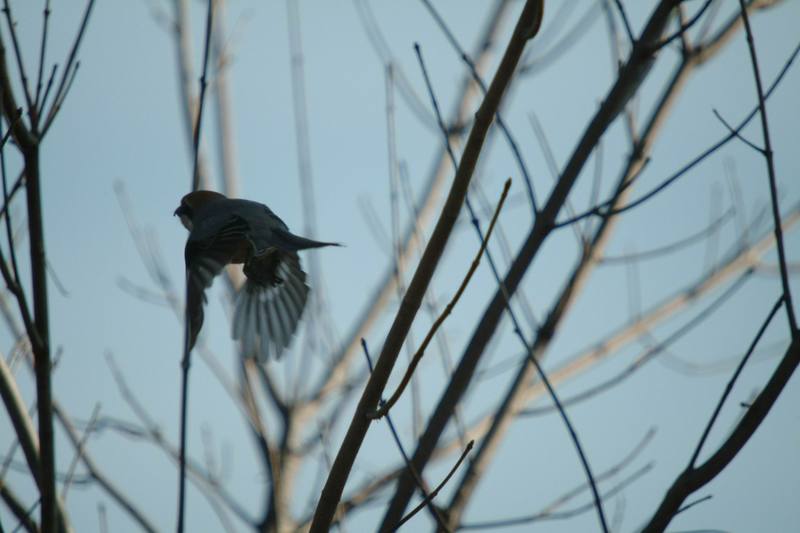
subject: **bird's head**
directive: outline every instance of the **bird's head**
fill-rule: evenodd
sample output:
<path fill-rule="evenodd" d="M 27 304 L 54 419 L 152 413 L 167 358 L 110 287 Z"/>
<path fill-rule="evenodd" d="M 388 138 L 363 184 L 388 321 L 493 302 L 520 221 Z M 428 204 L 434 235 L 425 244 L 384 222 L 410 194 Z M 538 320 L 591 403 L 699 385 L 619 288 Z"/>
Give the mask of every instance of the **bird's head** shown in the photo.
<path fill-rule="evenodd" d="M 185 195 L 181 200 L 179 207 L 174 211 L 174 215 L 180 217 L 180 221 L 187 230 L 191 231 L 193 226 L 194 215 L 204 206 L 211 202 L 227 198 L 219 192 L 204 190 L 198 190 Z"/>

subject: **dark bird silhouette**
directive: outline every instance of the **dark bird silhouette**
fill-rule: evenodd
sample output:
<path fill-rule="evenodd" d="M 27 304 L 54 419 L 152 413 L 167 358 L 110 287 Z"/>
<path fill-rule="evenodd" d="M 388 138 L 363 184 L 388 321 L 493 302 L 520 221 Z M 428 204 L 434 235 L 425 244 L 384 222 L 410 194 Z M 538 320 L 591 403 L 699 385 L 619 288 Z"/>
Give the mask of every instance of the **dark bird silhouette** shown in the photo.
<path fill-rule="evenodd" d="M 200 190 L 188 194 L 182 198 L 180 206 L 174 212 L 189 231 L 185 252 L 187 283 L 187 296 L 186 307 L 189 349 L 193 349 L 204 319 L 205 290 L 227 264 L 243 264 L 243 270 L 247 279 L 236 296 L 232 335 L 234 339 L 241 341 L 244 353 L 265 362 L 270 356 L 279 357 L 292 339 L 306 304 L 309 288 L 297 252 L 305 249 L 340 245 L 336 243 L 319 242 L 292 234 L 284 222 L 264 204 L 243 199 L 230 199 L 217 192 Z"/>

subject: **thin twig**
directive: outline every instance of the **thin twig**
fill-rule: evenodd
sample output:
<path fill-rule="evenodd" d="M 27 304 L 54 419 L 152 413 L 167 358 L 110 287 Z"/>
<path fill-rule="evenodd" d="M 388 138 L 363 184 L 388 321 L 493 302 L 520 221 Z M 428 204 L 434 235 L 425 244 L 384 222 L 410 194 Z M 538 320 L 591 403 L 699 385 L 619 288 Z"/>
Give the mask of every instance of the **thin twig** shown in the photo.
<path fill-rule="evenodd" d="M 385 417 L 394 441 L 403 458 L 406 467 L 415 479 L 422 494 L 423 501 L 427 503 L 427 507 L 434 519 L 442 530 L 450 532 L 440 511 L 433 504 L 425 482 L 419 472 L 414 468 L 404 447 L 395 426 L 389 413 L 386 412 Z M 373 364 L 371 359 L 366 341 L 362 338 L 362 347 L 371 373 L 373 370 Z M 385 406 L 385 402 L 381 399 L 381 407 Z"/>
<path fill-rule="evenodd" d="M 37 78 L 36 87 L 36 92 L 34 100 L 34 110 L 38 117 L 41 93 L 43 85 L 43 76 L 46 53 L 49 22 L 51 12 L 50 5 L 51 4 L 50 0 L 46 0 L 44 9 L 43 10 L 43 21 L 41 37 L 40 51 Z"/>
<path fill-rule="evenodd" d="M 614 0 L 617 8 L 619 12 L 627 35 L 631 45 L 635 44 L 636 40 L 626 12 L 621 0 Z"/>
<path fill-rule="evenodd" d="M 708 8 L 713 4 L 714 0 L 705 0 L 705 2 L 697 12 L 688 20 L 683 20 L 679 21 L 679 28 L 676 32 L 662 40 L 660 44 L 656 45 L 660 48 L 666 46 L 678 37 L 684 40 L 684 53 L 688 53 L 692 50 L 686 46 L 686 42 L 685 40 L 687 31 L 697 23 Z M 684 7 L 682 3 L 680 7 Z"/>
<path fill-rule="evenodd" d="M 394 529 L 396 531 L 436 497 L 440 491 L 448 482 L 472 449 L 474 445 L 474 439 L 468 442 L 466 447 L 457 461 L 442 481 L 430 494 L 430 495 L 421 502 L 400 520 Z"/>
<path fill-rule="evenodd" d="M 444 20 L 429 0 L 421 0 L 431 14 L 449 42 L 469 69 L 472 77 L 485 96 L 487 90 L 486 85 L 472 60 L 456 38 Z M 497 124 L 510 147 L 513 156 L 523 177 L 534 218 L 538 213 L 538 204 L 533 183 L 526 166 L 520 150 L 501 114 L 497 112 Z M 440 130 L 446 131 L 437 105 L 433 104 Z M 419 56 L 418 46 L 414 47 Z M 456 167 L 455 159 L 450 151 Z M 426 81 L 429 76 L 425 73 Z M 448 141 L 447 134 L 444 141 Z"/>
<path fill-rule="evenodd" d="M 494 530 L 503 527 L 507 527 L 543 521 L 566 520 L 590 511 L 596 507 L 593 501 L 575 508 L 564 511 L 551 511 L 547 510 L 534 514 L 513 518 L 493 521 L 479 522 L 467 524 L 463 524 L 460 529 L 464 530 L 475 529 L 489 529 Z M 625 488 L 652 470 L 654 463 L 650 462 L 622 480 L 602 495 L 604 500 L 608 499 L 622 491 Z"/>
<path fill-rule="evenodd" d="M 781 279 L 787 316 L 792 337 L 800 336 L 794 310 L 787 269 L 787 261 L 784 246 L 779 205 L 774 162 L 766 108 L 766 97 L 763 88 L 753 35 L 746 6 L 744 0 L 739 0 L 741 14 L 744 24 L 747 43 L 752 65 L 754 78 L 757 90 L 758 100 L 758 106 L 762 129 L 764 145 L 762 152 L 766 162 L 769 180 L 770 193 L 774 228 L 779 265 L 781 270 Z"/>
<path fill-rule="evenodd" d="M 511 185 L 511 178 L 507 179 L 485 237 L 469 269 L 451 300 L 431 327 L 422 343 L 412 359 L 406 372 L 396 390 L 389 400 L 367 416 L 374 419 L 380 418 L 386 415 L 392 407 L 399 399 L 414 373 L 417 366 L 423 357 L 428 345 L 439 328 L 452 311 L 469 283 L 480 262 L 482 256 L 487 246 L 499 214 L 506 199 Z"/>
<path fill-rule="evenodd" d="M 726 129 L 738 139 L 757 152 L 762 154 L 764 153 L 764 149 L 758 146 L 751 141 L 746 138 L 738 131 L 733 128 L 722 116 L 717 109 L 712 109 L 712 111 L 715 116 L 723 125 Z"/>
<path fill-rule="evenodd" d="M 16 23 L 13 18 L 8 0 L 4 0 L 4 6 L 2 10 L 5 16 L 9 31 L 16 60 L 23 92 L 29 113 L 35 113 L 33 101 L 23 60 L 22 61 L 21 53 L 16 31 Z M 35 116 L 31 114 L 32 123 L 36 122 Z"/>
<path fill-rule="evenodd" d="M 688 468 L 694 468 L 698 458 L 714 424 L 719 414 L 735 383 L 756 347 L 771 321 L 784 302 L 784 297 L 780 296 L 762 324 L 757 333 L 726 386 L 706 426 L 691 458 L 689 462 Z"/>
<path fill-rule="evenodd" d="M 6 219 L 5 222 L 9 251 L 14 279 L 18 285 L 21 281 L 16 254 L 16 248 L 13 236 L 11 210 L 9 209 L 5 214 Z M 10 198 L 7 182 L 5 150 L 5 143 L 7 136 L 11 131 L 10 127 L 8 133 L 3 137 L 3 141 L 0 145 L 0 173 L 2 176 L 2 185 L 4 205 L 10 205 Z M 2 91 L 0 88 L 0 107 L 2 107 L 1 103 L 3 96 Z M 19 292 L 22 293 L 22 288 Z"/>
<path fill-rule="evenodd" d="M 714 497 L 711 495 L 706 495 L 679 508 L 675 515 L 679 514 L 697 505 L 709 500 Z"/>
<path fill-rule="evenodd" d="M 88 0 L 81 21 L 80 25 L 63 70 L 61 79 L 54 95 L 53 103 L 47 113 L 47 117 L 42 125 L 40 137 L 44 136 L 52 124 L 71 85 L 77 71 L 76 57 L 85 33 L 91 13 L 96 0 Z M 43 102 L 40 115 L 44 115 Z"/>
<path fill-rule="evenodd" d="M 84 433 L 80 438 L 77 443 L 73 443 L 75 446 L 75 454 L 68 468 L 62 489 L 61 498 L 66 502 L 69 489 L 73 481 L 77 466 L 85 452 L 85 446 L 88 439 L 94 430 L 100 411 L 100 404 L 98 403 L 94 407 L 89 419 L 88 423 L 84 429 Z"/>
<path fill-rule="evenodd" d="M 177 533 L 183 533 L 184 528 L 186 473 L 186 439 L 188 420 L 188 399 L 189 371 L 191 363 L 190 328 L 190 321 L 188 311 L 185 311 L 183 353 L 181 365 L 182 371 L 181 400 L 179 476 Z M 199 144 L 203 106 L 207 84 L 206 79 L 213 18 L 214 0 L 208 0 L 202 74 L 200 78 L 200 97 L 194 133 L 193 147 L 194 151 L 192 179 L 192 190 L 197 190 L 199 185 L 198 161 L 199 157 Z M 186 291 L 187 301 L 190 289 L 188 271 L 187 273 Z"/>
<path fill-rule="evenodd" d="M 597 216 L 605 218 L 625 212 L 637 207 L 651 199 L 685 175 L 692 169 L 708 157 L 716 152 L 723 146 L 735 138 L 737 133 L 745 127 L 760 110 L 756 106 L 733 131 L 712 145 L 683 166 L 660 184 L 638 198 L 621 207 L 612 208 L 611 206 L 614 202 L 613 198 L 607 200 L 574 217 L 569 218 L 553 224 L 554 229 L 564 227 L 591 216 Z M 800 42 L 792 52 L 778 75 L 764 95 L 764 100 L 768 99 L 780 83 L 796 58 L 800 53 Z"/>
<path fill-rule="evenodd" d="M 200 134 L 206 90 L 208 85 L 207 80 L 208 59 L 209 55 L 211 38 L 214 6 L 214 0 L 208 0 L 208 6 L 206 22 L 205 37 L 202 74 L 199 80 L 200 86 L 199 101 L 193 136 L 193 156 L 192 191 L 198 190 L 199 186 L 199 174 L 198 170 Z"/>

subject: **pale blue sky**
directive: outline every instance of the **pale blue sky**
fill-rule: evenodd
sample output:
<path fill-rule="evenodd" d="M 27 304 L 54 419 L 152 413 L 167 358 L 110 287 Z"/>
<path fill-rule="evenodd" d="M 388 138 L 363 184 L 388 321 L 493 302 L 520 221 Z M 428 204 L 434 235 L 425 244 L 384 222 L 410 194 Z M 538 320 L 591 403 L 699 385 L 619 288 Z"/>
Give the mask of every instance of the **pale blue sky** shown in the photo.
<path fill-rule="evenodd" d="M 182 283 L 184 230 L 171 214 L 190 184 L 190 167 L 179 106 L 173 40 L 156 13 L 171 6 L 162 0 L 102 0 L 97 3 L 80 53 L 81 67 L 72 91 L 42 150 L 46 245 L 49 259 L 69 293 L 62 297 L 51 284 L 52 345 L 64 348 L 54 380 L 54 394 L 74 416 L 85 420 L 99 401 L 104 415 L 134 420 L 109 372 L 105 354 L 111 352 L 133 390 L 173 442 L 177 441 L 181 326 L 169 309 L 137 301 L 118 287 L 120 277 L 153 289 L 114 195 L 114 182 L 123 183 L 138 222 L 155 235 L 173 284 Z M 344 337 L 389 263 L 358 206 L 368 198 L 388 232 L 389 224 L 384 69 L 362 28 L 353 2 L 305 2 L 300 3 L 319 238 L 344 242 L 347 247 L 319 253 L 335 328 Z M 647 518 L 689 457 L 731 371 L 688 378 L 655 361 L 613 391 L 569 410 L 597 472 L 618 461 L 654 425 L 659 432 L 632 469 L 655 459 L 655 469 L 605 506 L 608 514 L 624 509 L 621 531 L 632 531 Z M 285 3 L 229 0 L 228 24 L 235 135 L 242 196 L 266 203 L 298 232 L 303 221 L 297 171 Z M 671 530 L 788 531 L 800 521 L 796 500 L 800 487 L 798 404 L 800 383 L 795 376 L 757 434 L 726 471 L 694 496 L 713 495 L 713 499 L 675 518 Z M 504 113 L 520 145 L 541 199 L 553 184 L 526 115 L 535 110 L 562 166 L 612 80 L 605 25 L 599 10 L 580 43 L 555 64 L 519 82 Z M 465 522 L 532 513 L 585 478 L 559 418 L 549 416 L 517 420 L 473 499 Z M 726 157 L 736 166 L 748 219 L 769 199 L 763 159 L 740 143 L 732 143 L 655 200 L 625 215 L 609 247 L 609 255 L 648 249 L 695 232 L 708 222 L 712 195 L 731 204 L 723 170 Z M 740 33 L 719 57 L 691 78 L 662 134 L 633 197 L 649 189 L 726 133 L 711 109 L 736 123 L 756 101 L 744 36 Z M 226 488 L 256 515 L 264 487 L 246 425 L 202 362 L 192 370 L 190 446 L 192 455 L 203 456 L 202 427 L 211 430 L 216 453 L 226 456 Z M 369 2 L 401 69 L 430 108 L 412 46 L 419 41 L 443 110 L 450 111 L 464 68 L 419 2 Z M 105 432 L 87 445 L 97 461 L 165 532 L 174 527 L 177 471 L 154 446 Z M 675 345 L 674 354 L 705 363 L 743 351 L 780 291 L 777 276 L 757 275 L 707 324 Z M 547 356 L 551 368 L 629 319 L 626 268 L 598 267 Z M 795 65 L 768 105 L 783 207 L 800 200 L 798 139 L 800 74 Z M 570 229 L 553 234 L 525 278 L 524 290 L 540 318 L 574 262 L 576 246 Z M 790 1 L 753 19 L 764 78 L 769 83 L 797 43 L 800 2 Z M 644 308 L 696 279 L 702 272 L 707 249 L 700 244 L 674 257 L 640 264 L 641 300 Z M 424 183 L 441 138 L 420 123 L 397 97 L 397 146 L 416 191 Z M 445 328 L 456 358 L 495 287 L 484 264 Z M 99 490 L 75 487 L 68 498 L 75 531 L 98 531 L 97 503 L 106 504 L 112 532 L 137 530 L 124 514 Z M 457 232 L 435 281 L 434 292 L 443 301 L 453 292 L 478 244 L 466 225 Z M 737 406 L 766 381 L 778 359 L 765 357 L 747 367 L 711 437 L 721 440 L 740 414 Z M 461 43 L 471 49 L 489 2 L 475 0 L 435 1 Z M 507 176 L 514 177 L 513 194 L 525 189 L 508 150 L 498 136 L 482 160 L 481 182 L 493 202 Z M 372 426 L 356 465 L 358 479 L 400 460 L 383 422 Z M 53 5 L 48 60 L 62 62 L 80 15 L 79 1 Z M 234 367 L 219 287 L 211 292 L 204 333 L 224 366 Z M 34 65 L 41 13 L 40 1 L 15 6 L 26 64 Z M 478 383 L 465 405 L 470 419 L 497 403 L 513 371 Z M 610 185 L 627 153 L 623 127 L 615 123 L 604 140 L 604 184 Z M 558 388 L 565 398 L 625 367 L 640 350 L 637 344 L 589 375 Z M 441 365 L 433 353 L 420 367 L 423 409 L 430 413 L 443 387 Z M 500 217 L 515 251 L 531 223 L 524 201 L 516 201 Z M 189 492 L 189 531 L 219 531 L 217 519 L 196 491 Z M 645 115 L 678 54 L 665 50 L 643 91 L 639 109 Z M 512 528 L 505 531 L 592 531 L 598 526 L 594 512 L 573 520 Z M 519 345 L 506 322 L 486 365 L 518 355 Z M 383 515 L 380 506 L 356 515 L 348 531 L 369 531 Z M 572 196 L 577 209 L 585 208 L 591 188 L 591 161 Z M 204 3 L 192 1 L 196 67 L 199 63 Z M 629 2 L 631 23 L 639 29 L 654 2 Z M 766 345 L 787 339 L 785 315 L 779 314 L 767 335 Z M 408 448 L 412 442 L 408 404 L 394 415 Z M 737 241 L 736 224 L 726 223 L 720 237 L 720 257 Z M 700 310 L 703 304 L 655 331 L 661 339 Z M 205 117 L 204 144 L 213 149 L 215 124 L 211 105 Z M 391 313 L 367 339 L 376 354 Z M 452 463 L 450 459 L 425 471 L 434 485 Z M 73 453 L 61 438 L 57 464 L 64 470 Z M 11 435 L 6 417 L 0 417 L 0 444 L 5 450 Z M 789 259 L 800 260 L 799 238 L 787 236 Z M 406 530 L 429 530 L 429 518 L 421 513 Z M 30 376 L 18 371 L 25 398 L 33 398 Z M 9 474 L 9 484 L 25 493 L 25 476 Z M 567 25 L 571 25 L 594 1 L 582 0 Z M 755 120 L 744 135 L 760 143 L 760 131 Z M 414 333 L 419 341 L 430 321 L 420 316 Z M 724 0 L 720 20 L 734 11 L 736 2 Z M 300 487 L 311 486 L 314 468 L 302 474 Z M 5 508 L 0 507 L 2 525 L 13 524 Z M 492 253 L 506 266 L 495 242 Z M 544 31 L 556 9 L 549 6 Z"/>

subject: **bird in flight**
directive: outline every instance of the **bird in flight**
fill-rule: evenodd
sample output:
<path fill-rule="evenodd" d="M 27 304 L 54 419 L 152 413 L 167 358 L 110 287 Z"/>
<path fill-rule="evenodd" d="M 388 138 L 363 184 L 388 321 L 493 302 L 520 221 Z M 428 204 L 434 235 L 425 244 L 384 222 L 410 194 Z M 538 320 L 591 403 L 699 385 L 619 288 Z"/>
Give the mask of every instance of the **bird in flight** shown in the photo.
<path fill-rule="evenodd" d="M 284 222 L 264 204 L 244 199 L 230 199 L 215 191 L 199 190 L 185 195 L 175 213 L 189 232 L 185 252 L 187 283 L 187 298 L 186 302 L 188 349 L 193 349 L 204 319 L 205 290 L 227 264 L 242 264 L 246 281 L 237 293 L 233 323 L 233 339 L 241 341 L 244 354 L 257 357 L 262 362 L 272 357 L 278 358 L 289 343 L 296 329 L 305 307 L 309 290 L 297 251 L 306 249 L 340 245 L 336 243 L 320 242 L 292 234 Z"/>

